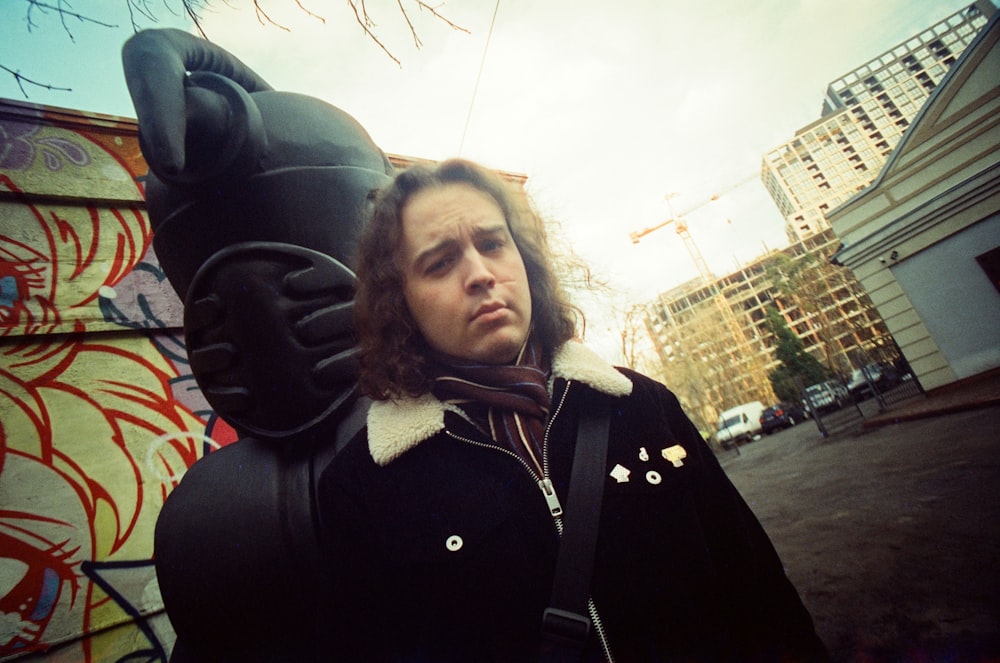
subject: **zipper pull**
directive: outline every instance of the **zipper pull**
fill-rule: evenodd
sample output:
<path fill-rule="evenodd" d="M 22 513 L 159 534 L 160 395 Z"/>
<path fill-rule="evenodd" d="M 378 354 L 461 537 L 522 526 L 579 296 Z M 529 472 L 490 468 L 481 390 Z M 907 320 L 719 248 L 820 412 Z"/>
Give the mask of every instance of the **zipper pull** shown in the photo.
<path fill-rule="evenodd" d="M 562 506 L 554 489 L 554 485 L 550 479 L 546 478 L 538 482 L 539 487 L 542 491 L 552 516 L 557 517 L 561 516 L 563 512 Z"/>

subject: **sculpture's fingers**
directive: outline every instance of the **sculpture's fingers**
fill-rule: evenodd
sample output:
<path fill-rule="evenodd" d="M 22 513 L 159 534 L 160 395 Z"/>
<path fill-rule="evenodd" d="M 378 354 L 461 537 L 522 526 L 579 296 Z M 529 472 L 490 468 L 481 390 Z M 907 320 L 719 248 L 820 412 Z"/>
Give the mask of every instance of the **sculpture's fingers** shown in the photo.
<path fill-rule="evenodd" d="M 353 302 L 345 302 L 316 310 L 295 323 L 293 329 L 297 338 L 306 346 L 316 346 L 322 344 L 329 344 L 335 347 L 345 347 L 354 343 Z"/>

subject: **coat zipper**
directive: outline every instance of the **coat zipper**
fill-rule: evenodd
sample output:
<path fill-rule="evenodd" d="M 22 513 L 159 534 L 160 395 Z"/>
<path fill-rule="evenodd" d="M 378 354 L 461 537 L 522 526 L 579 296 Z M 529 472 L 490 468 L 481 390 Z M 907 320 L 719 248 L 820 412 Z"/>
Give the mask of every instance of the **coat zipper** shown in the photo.
<path fill-rule="evenodd" d="M 592 597 L 588 597 L 588 610 L 593 626 L 597 633 L 599 641 L 607 663 L 614 663 L 614 660 L 603 624 L 598 613 L 596 606 Z"/>
<path fill-rule="evenodd" d="M 539 480 L 536 472 L 520 455 L 506 448 L 473 440 L 456 434 L 446 429 L 445 433 L 450 437 L 459 441 L 507 454 L 517 460 L 537 482 L 552 516 L 558 536 L 561 540 L 564 528 L 562 520 L 563 509 L 554 488 L 553 483 L 549 477 L 548 443 L 550 431 L 553 423 L 559 414 L 566 399 L 572 381 L 567 381 L 559 401 L 546 426 L 543 438 L 543 451 L 542 469 L 543 475 Z M 588 612 L 597 635 L 607 663 L 615 663 L 610 647 L 603 625 L 592 597 L 588 597 Z"/>

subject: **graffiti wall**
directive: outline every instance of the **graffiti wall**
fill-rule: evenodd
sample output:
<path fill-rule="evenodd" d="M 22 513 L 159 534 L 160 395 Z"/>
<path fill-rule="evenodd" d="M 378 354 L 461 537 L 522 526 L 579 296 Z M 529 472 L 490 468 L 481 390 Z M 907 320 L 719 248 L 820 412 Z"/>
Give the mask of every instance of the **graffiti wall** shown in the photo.
<path fill-rule="evenodd" d="M 0 100 L 0 659 L 88 662 L 165 661 L 174 639 L 162 606 L 152 564 L 154 524 L 162 504 L 188 467 L 214 447 L 233 442 L 233 431 L 211 414 L 189 371 L 181 331 L 181 306 L 162 273 L 151 247 L 151 231 L 144 209 L 141 179 L 147 170 L 139 149 L 134 121 Z"/>

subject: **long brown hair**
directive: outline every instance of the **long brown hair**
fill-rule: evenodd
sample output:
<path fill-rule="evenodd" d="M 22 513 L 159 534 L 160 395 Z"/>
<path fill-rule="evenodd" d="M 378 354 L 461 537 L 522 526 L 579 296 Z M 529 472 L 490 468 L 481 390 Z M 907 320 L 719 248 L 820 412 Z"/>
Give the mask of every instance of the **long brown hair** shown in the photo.
<path fill-rule="evenodd" d="M 429 350 L 405 303 L 403 275 L 399 267 L 402 238 L 402 211 L 413 195 L 426 189 L 453 183 L 466 183 L 492 197 L 502 211 L 525 266 L 531 295 L 533 331 L 547 352 L 575 336 L 578 311 L 569 301 L 554 272 L 552 256 L 543 222 L 533 210 L 526 196 L 516 192 L 494 172 L 467 160 L 451 159 L 434 166 L 415 165 L 398 174 L 391 183 L 377 193 L 372 217 L 363 229 L 359 245 L 357 265 L 358 288 L 355 300 L 355 316 L 360 340 L 361 390 L 372 398 L 382 400 L 406 395 L 419 396 L 428 392 L 431 383 L 426 357 Z"/>

